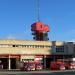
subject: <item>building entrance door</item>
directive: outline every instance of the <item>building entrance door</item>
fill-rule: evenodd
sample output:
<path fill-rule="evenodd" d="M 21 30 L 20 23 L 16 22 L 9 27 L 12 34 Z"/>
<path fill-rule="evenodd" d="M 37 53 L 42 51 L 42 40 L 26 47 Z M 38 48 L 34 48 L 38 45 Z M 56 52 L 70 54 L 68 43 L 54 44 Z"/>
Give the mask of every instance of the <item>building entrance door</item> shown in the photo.
<path fill-rule="evenodd" d="M 0 69 L 8 69 L 8 59 L 6 58 L 0 58 Z"/>
<path fill-rule="evenodd" d="M 53 61 L 54 60 L 52 56 L 49 56 L 45 58 L 46 60 L 46 68 L 49 69 L 50 69 L 50 65 L 51 61 Z"/>
<path fill-rule="evenodd" d="M 0 55 L 0 69 L 9 69 L 7 70 L 15 69 L 19 69 L 20 56 L 21 55 Z"/>
<path fill-rule="evenodd" d="M 10 70 L 15 69 L 19 69 L 20 56 L 21 55 L 9 55 L 8 62 L 9 66 L 8 64 L 8 69 Z"/>
<path fill-rule="evenodd" d="M 11 62 L 10 63 L 11 65 L 11 69 L 16 69 L 16 58 L 11 58 L 10 60 Z"/>

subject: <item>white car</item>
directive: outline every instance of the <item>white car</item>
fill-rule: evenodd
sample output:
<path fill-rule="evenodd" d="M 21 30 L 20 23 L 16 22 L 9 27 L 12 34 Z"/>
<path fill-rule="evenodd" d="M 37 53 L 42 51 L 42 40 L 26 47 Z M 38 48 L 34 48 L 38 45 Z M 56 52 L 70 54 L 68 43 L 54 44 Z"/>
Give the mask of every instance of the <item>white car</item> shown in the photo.
<path fill-rule="evenodd" d="M 70 69 L 75 69 L 75 63 L 72 62 L 70 65 Z"/>

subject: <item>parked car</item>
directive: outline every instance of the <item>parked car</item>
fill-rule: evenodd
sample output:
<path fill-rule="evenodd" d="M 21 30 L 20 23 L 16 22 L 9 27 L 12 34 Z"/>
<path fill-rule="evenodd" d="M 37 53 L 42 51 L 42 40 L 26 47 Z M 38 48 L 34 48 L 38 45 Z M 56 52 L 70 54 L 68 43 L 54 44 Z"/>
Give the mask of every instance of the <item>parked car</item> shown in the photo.
<path fill-rule="evenodd" d="M 55 62 L 51 62 L 50 65 L 50 69 L 53 70 L 65 70 L 65 63 L 61 61 L 53 61 Z"/>
<path fill-rule="evenodd" d="M 43 65 L 41 63 L 37 63 L 36 66 L 36 70 L 42 70 L 43 69 Z"/>
<path fill-rule="evenodd" d="M 26 71 L 31 71 L 35 70 L 35 63 L 33 62 L 22 62 L 21 64 L 21 68 L 19 69 Z"/>

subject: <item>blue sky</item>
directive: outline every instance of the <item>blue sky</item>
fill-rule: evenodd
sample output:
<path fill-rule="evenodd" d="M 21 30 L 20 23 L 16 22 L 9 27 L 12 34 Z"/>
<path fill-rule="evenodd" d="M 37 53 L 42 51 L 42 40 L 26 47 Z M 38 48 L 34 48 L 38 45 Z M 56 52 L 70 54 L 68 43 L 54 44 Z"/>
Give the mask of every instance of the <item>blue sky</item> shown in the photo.
<path fill-rule="evenodd" d="M 37 21 L 37 0 L 0 0 L 0 39 L 17 39 L 28 40 L 32 40 L 31 29 L 31 24 L 32 24 Z M 50 41 L 56 41 L 54 40 L 65 41 L 75 41 L 75 0 L 40 0 L 40 18 L 41 22 L 45 23 L 45 24 L 49 25 L 50 29 L 49 36 Z"/>

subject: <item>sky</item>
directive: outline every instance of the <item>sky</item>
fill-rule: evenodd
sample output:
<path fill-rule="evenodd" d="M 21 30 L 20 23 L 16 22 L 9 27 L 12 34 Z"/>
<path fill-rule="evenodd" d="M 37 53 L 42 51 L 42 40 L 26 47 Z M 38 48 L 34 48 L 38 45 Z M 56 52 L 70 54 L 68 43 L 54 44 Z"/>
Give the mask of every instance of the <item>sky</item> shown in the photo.
<path fill-rule="evenodd" d="M 32 33 L 31 30 L 31 24 L 34 24 L 32 23 L 37 22 L 37 0 L 0 0 L 0 39 L 12 39 L 27 40 L 33 40 L 31 33 Z M 40 21 L 44 23 L 45 24 L 49 25 L 50 29 L 49 35 L 48 36 L 50 41 L 75 41 L 75 0 L 39 0 L 39 4 L 40 12 L 39 10 L 40 16 Z"/>

